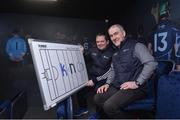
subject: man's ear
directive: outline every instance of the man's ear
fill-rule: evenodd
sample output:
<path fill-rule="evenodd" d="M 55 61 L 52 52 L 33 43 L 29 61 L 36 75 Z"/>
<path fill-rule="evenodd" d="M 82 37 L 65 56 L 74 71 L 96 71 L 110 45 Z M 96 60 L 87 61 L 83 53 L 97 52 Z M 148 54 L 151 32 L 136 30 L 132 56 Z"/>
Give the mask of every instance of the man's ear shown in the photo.
<path fill-rule="evenodd" d="M 125 37 L 126 36 L 126 32 L 124 30 L 123 32 L 123 36 Z"/>
<path fill-rule="evenodd" d="M 107 40 L 107 44 L 109 44 L 109 40 Z"/>

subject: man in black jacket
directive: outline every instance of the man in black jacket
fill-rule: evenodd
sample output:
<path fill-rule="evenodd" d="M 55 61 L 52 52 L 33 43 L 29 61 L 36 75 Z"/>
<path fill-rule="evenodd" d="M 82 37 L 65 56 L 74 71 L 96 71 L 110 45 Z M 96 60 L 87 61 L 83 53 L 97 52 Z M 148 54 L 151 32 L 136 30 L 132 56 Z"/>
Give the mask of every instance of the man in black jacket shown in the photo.
<path fill-rule="evenodd" d="M 91 48 L 88 53 L 85 53 L 84 55 L 87 67 L 88 72 L 89 80 L 87 83 L 87 86 L 90 87 L 94 87 L 92 88 L 96 91 L 101 86 L 106 83 L 106 78 L 99 81 L 96 79 L 97 77 L 102 75 L 107 72 L 110 68 L 111 60 L 113 54 L 113 50 L 110 45 L 109 47 L 109 42 L 105 34 L 101 33 L 100 33 L 96 35 L 96 46 L 95 48 Z M 78 99 L 79 105 L 81 109 L 77 112 L 75 114 L 76 117 L 78 117 L 82 115 L 83 113 L 87 113 L 87 110 L 83 109 L 87 107 L 87 94 L 89 90 L 90 89 L 86 87 L 87 88 L 82 89 L 78 94 Z"/>
<path fill-rule="evenodd" d="M 88 69 L 89 80 L 87 84 L 87 86 L 91 86 L 89 87 L 95 86 L 96 88 L 100 86 L 107 81 L 106 80 L 106 79 L 99 81 L 97 81 L 96 77 L 97 77 L 104 74 L 105 73 L 109 70 L 111 62 L 111 58 L 113 54 L 113 49 L 109 46 L 109 42 L 105 34 L 101 33 L 100 33 L 96 35 L 96 45 L 97 47 L 90 49 L 89 54 L 88 52 L 85 56 L 86 63 L 88 67 L 87 69 Z M 95 90 L 96 92 L 96 89 Z"/>

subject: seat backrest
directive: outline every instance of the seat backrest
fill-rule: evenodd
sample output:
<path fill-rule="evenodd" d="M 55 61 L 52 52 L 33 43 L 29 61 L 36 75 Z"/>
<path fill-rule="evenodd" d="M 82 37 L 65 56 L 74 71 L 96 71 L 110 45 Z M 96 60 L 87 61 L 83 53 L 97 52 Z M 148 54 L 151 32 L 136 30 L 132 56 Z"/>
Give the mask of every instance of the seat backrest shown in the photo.
<path fill-rule="evenodd" d="M 24 91 L 22 91 L 18 93 L 14 98 L 11 103 L 11 118 L 14 119 L 22 119 L 24 116 L 26 112 L 28 107 L 27 100 L 27 93 Z"/>
<path fill-rule="evenodd" d="M 10 103 L 11 105 L 10 100 L 3 100 L 5 101 L 0 101 L 0 119 L 10 119 Z"/>
<path fill-rule="evenodd" d="M 165 75 L 161 76 L 158 82 L 157 106 L 156 114 L 156 118 L 161 119 L 179 119 L 180 117 L 180 101 L 179 103 L 180 97 L 180 72 L 178 71 L 172 71 L 169 75 Z"/>
<path fill-rule="evenodd" d="M 155 94 L 156 96 L 157 84 L 159 77 L 163 75 L 168 74 L 173 70 L 174 70 L 175 64 L 173 61 L 165 60 L 161 60 L 157 61 L 158 63 L 158 65 L 155 72 L 150 79 L 149 78 L 147 85 L 148 83 L 147 88 L 148 86 L 147 96 L 148 94 L 147 98 L 151 98 L 154 97 Z"/>
<path fill-rule="evenodd" d="M 154 92 L 155 88 L 155 85 L 156 75 L 154 75 L 148 80 L 147 85 L 147 99 L 152 98 L 154 98 L 155 94 L 155 90 Z"/>
<path fill-rule="evenodd" d="M 165 74 L 168 74 L 175 69 L 175 62 L 171 60 L 160 60 L 156 61 L 158 62 L 158 67 L 157 65 L 156 73 L 157 73 L 159 77 Z"/>
<path fill-rule="evenodd" d="M 154 94 L 152 95 L 156 95 L 154 97 L 156 102 L 157 96 L 158 82 L 159 78 L 164 75 L 169 75 L 169 73 L 175 69 L 175 62 L 171 60 L 158 60 L 157 63 L 158 61 L 158 65 L 155 71 L 154 78 L 153 77 L 154 82 L 153 80 L 154 84 L 154 86 L 153 91 L 154 89 Z"/>

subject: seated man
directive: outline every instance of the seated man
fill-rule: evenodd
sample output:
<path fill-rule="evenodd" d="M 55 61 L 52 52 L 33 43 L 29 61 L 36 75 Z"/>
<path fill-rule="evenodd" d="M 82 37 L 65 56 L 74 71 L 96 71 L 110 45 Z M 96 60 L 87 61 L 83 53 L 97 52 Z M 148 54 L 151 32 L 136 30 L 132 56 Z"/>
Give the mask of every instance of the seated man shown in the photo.
<path fill-rule="evenodd" d="M 111 58 L 113 54 L 113 49 L 109 46 L 109 42 L 105 34 L 100 33 L 96 35 L 96 43 L 97 47 L 90 49 L 91 50 L 87 53 L 84 53 L 84 55 L 86 62 L 87 68 L 88 70 L 89 80 L 87 83 L 87 87 L 83 88 L 77 95 L 80 109 L 76 112 L 75 112 L 74 116 L 78 117 L 88 112 L 87 109 L 87 96 L 90 89 L 88 87 L 95 87 L 93 88 L 95 91 L 106 82 L 106 79 L 99 81 L 95 78 L 97 77 L 104 74 L 105 73 L 109 70 L 111 61 Z"/>
<path fill-rule="evenodd" d="M 124 111 L 123 108 L 124 108 L 128 105 L 136 100 L 143 98 L 146 94 L 146 82 L 151 76 L 157 65 L 153 57 L 149 52 L 145 45 L 141 43 L 139 43 L 134 40 L 128 39 L 125 37 L 126 33 L 124 29 L 121 25 L 117 24 L 110 26 L 108 32 L 112 42 L 117 48 L 117 50 L 112 57 L 112 64 L 111 69 L 108 74 L 102 75 L 101 79 L 106 78 L 106 75 L 107 75 L 108 81 L 107 79 L 106 84 L 97 89 L 97 93 L 94 97 L 95 103 L 107 114 L 109 118 L 132 118 L 132 114 L 129 113 Z"/>

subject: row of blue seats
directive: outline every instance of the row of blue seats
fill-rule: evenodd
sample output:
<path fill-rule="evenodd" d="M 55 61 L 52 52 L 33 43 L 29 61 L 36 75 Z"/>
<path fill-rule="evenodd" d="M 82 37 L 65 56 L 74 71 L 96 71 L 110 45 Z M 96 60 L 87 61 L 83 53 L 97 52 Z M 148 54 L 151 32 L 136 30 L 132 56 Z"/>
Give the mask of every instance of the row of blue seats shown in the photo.
<path fill-rule="evenodd" d="M 24 115 L 27 110 L 27 95 L 25 91 L 20 91 L 11 98 L 5 100 L 1 100 L 0 103 L 0 119 L 19 119 L 23 118 Z"/>
<path fill-rule="evenodd" d="M 161 76 L 158 82 L 157 100 L 156 114 L 156 118 L 161 119 L 180 119 L 180 86 L 180 72 L 178 71 L 171 71 L 169 75 L 165 75 Z"/>

